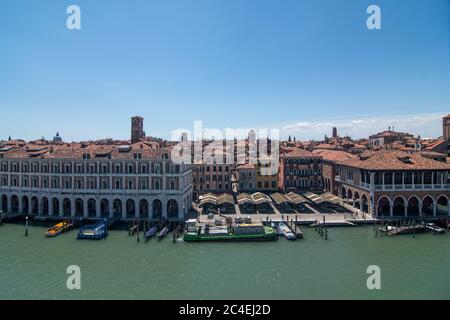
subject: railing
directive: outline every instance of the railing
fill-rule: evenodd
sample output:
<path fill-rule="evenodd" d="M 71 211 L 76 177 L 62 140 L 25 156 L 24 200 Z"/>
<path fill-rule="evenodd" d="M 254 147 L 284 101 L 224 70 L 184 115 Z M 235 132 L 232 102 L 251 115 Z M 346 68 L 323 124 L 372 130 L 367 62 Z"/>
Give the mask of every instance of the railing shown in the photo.
<path fill-rule="evenodd" d="M 407 191 L 414 190 L 450 190 L 450 184 L 436 184 L 432 185 L 428 184 L 423 185 L 421 184 L 411 185 L 413 184 L 398 185 L 394 185 L 388 184 L 390 185 L 375 185 L 375 190 L 386 190 L 390 191 L 409 190 Z M 362 187 L 365 187 L 364 184 L 361 184 Z"/>

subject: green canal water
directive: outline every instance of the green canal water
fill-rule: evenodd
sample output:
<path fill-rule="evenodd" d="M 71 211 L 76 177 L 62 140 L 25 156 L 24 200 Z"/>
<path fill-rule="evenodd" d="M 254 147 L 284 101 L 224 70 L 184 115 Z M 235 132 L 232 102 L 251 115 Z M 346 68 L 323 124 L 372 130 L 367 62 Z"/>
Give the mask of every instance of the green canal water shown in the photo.
<path fill-rule="evenodd" d="M 180 241 L 175 244 L 169 239 L 138 242 L 125 231 L 112 231 L 106 241 L 77 241 L 75 231 L 50 240 L 44 237 L 44 228 L 31 227 L 28 238 L 24 238 L 24 227 L 20 225 L 4 225 L 0 230 L 0 299 L 396 299 L 450 299 L 450 235 L 421 234 L 416 236 L 380 237 L 376 238 L 371 227 L 330 229 L 330 238 L 327 242 L 312 229 L 305 229 L 305 239 L 294 242 L 283 240 L 265 243 L 185 243 Z M 78 265 L 81 269 L 81 290 L 68 290 L 66 286 L 66 268 L 70 265 Z M 366 286 L 367 277 L 366 270 L 369 265 L 378 265 L 381 269 L 381 290 L 371 291 Z"/>

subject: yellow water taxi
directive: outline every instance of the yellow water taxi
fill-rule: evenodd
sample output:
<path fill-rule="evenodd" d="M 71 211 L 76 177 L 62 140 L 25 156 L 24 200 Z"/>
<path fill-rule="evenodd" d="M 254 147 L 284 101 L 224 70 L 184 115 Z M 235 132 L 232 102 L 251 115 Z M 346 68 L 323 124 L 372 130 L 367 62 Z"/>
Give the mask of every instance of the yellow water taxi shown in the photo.
<path fill-rule="evenodd" d="M 73 226 L 71 223 L 67 222 L 64 221 L 57 224 L 51 228 L 47 230 L 46 235 L 48 237 L 54 237 L 60 234 L 64 231 L 66 230 L 70 230 Z"/>

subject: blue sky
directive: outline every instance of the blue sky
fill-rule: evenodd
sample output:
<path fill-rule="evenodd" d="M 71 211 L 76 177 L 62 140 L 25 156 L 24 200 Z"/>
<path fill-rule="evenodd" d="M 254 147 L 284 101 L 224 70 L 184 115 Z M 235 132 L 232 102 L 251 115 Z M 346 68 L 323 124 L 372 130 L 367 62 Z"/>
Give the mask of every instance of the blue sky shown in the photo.
<path fill-rule="evenodd" d="M 335 125 L 356 138 L 393 125 L 398 129 L 426 136 L 441 136 L 440 116 L 450 113 L 449 0 L 370 0 L 109 0 L 26 0 L 1 0 L 0 8 L 0 140 L 9 137 L 35 139 L 44 136 L 50 139 L 58 130 L 67 141 L 109 137 L 129 138 L 129 117 L 138 114 L 144 116 L 146 134 L 168 138 L 175 128 L 192 129 L 194 120 L 202 120 L 204 127 L 222 129 L 228 128 L 272 127 L 281 128 L 283 137 L 291 133 L 301 139 L 322 138 Z M 366 10 L 369 4 L 378 4 L 382 11 L 382 30 L 371 31 L 366 28 Z M 66 27 L 66 8 L 72 4 L 80 5 L 82 30 L 69 31 Z"/>

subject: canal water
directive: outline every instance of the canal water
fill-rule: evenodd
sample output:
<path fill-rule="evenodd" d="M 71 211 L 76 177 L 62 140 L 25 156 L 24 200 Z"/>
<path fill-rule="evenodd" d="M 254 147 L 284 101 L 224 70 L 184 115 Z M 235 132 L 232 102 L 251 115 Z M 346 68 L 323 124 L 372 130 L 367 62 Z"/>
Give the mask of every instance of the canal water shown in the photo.
<path fill-rule="evenodd" d="M 312 229 L 305 228 L 305 239 L 294 242 L 283 240 L 265 243 L 185 243 L 181 241 L 173 244 L 171 239 L 143 241 L 139 243 L 125 231 L 112 231 L 106 241 L 76 241 L 76 231 L 51 239 L 44 238 L 44 227 L 30 227 L 28 238 L 24 237 L 24 225 L 4 225 L 0 230 L 0 299 L 396 299 L 450 299 L 450 235 L 440 235 L 426 234 L 376 238 L 372 227 L 329 229 L 329 241 L 324 240 Z M 78 265 L 81 269 L 81 290 L 68 290 L 66 286 L 66 268 L 70 265 Z M 368 265 L 378 265 L 381 269 L 381 290 L 367 290 Z"/>

